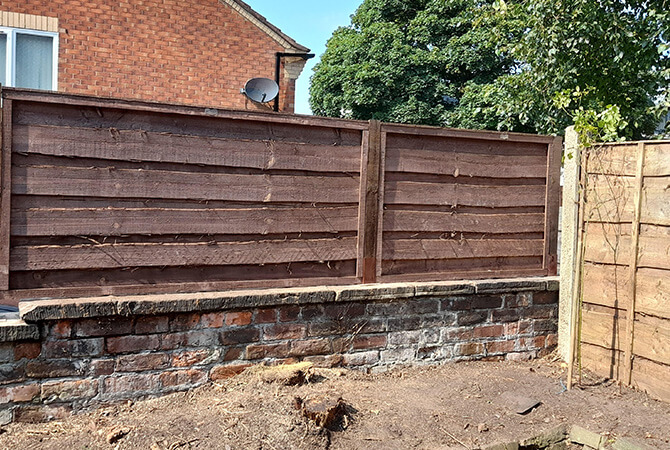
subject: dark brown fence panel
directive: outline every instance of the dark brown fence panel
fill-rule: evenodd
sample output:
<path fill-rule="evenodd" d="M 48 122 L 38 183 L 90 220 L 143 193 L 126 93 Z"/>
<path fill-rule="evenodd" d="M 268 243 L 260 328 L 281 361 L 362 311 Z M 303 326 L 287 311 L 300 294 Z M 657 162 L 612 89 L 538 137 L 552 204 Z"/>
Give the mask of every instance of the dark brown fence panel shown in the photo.
<path fill-rule="evenodd" d="M 552 270 L 545 262 L 547 250 L 555 252 L 555 245 L 547 246 L 545 241 L 547 222 L 553 222 L 557 204 L 547 211 L 547 197 L 548 167 L 552 182 L 557 176 L 558 164 L 548 165 L 549 158 L 554 158 L 554 138 L 511 134 L 384 125 L 386 149 L 384 184 L 383 232 L 379 273 L 383 279 L 419 279 L 427 276 L 445 278 L 499 276 L 507 274 L 547 274 Z"/>
<path fill-rule="evenodd" d="M 404 126 L 320 118 L 219 110 L 9 89 L 3 90 L 2 201 L 0 208 L 0 288 L 4 301 L 24 298 L 356 283 L 406 278 L 426 281 L 453 278 L 541 275 L 552 273 L 555 244 L 560 148 L 553 137 Z"/>

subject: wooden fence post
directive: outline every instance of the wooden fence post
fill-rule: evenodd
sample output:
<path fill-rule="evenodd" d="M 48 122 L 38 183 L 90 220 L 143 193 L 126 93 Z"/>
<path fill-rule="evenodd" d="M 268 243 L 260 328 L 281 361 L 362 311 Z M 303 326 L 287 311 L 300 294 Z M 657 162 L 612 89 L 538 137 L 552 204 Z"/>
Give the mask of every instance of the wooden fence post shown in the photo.
<path fill-rule="evenodd" d="M 380 214 L 381 184 L 383 165 L 381 122 L 372 119 L 369 123 L 368 131 L 363 133 L 363 144 L 361 172 L 358 250 L 357 275 L 363 283 L 374 283 L 377 279 L 377 269 L 378 263 L 377 259 L 380 228 Z"/>
<path fill-rule="evenodd" d="M 630 303 L 627 310 L 626 325 L 625 355 L 623 380 L 626 385 L 631 385 L 634 336 L 635 305 L 636 301 L 636 284 L 638 257 L 641 209 L 644 170 L 645 150 L 645 143 L 639 142 L 637 148 L 637 161 L 636 176 L 634 188 L 634 214 L 631 229 L 631 246 L 629 268 L 629 281 Z"/>
<path fill-rule="evenodd" d="M 543 263 L 543 267 L 547 272 L 548 275 L 556 275 L 557 269 L 558 225 L 558 221 L 560 197 L 560 177 L 561 159 L 563 144 L 563 139 L 556 136 L 548 148 L 545 202 L 545 224 L 544 237 L 545 243 Z"/>
<path fill-rule="evenodd" d="M 2 92 L 0 88 L 0 99 L 2 103 L 0 134 L 0 291 L 9 289 L 9 256 L 10 234 L 10 212 L 11 190 L 11 170 L 12 104 L 11 100 L 2 99 Z"/>

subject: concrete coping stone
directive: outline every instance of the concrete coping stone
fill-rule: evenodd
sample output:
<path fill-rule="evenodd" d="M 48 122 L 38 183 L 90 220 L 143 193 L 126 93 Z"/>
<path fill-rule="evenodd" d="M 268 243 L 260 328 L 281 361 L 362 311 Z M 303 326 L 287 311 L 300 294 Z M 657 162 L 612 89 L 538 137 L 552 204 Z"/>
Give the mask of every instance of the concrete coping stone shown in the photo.
<path fill-rule="evenodd" d="M 0 319 L 0 342 L 12 342 L 26 340 L 38 340 L 40 336 L 38 326 L 24 322 L 23 320 L 17 319 Z"/>
<path fill-rule="evenodd" d="M 384 300 L 448 295 L 485 294 L 503 293 L 533 290 L 539 291 L 558 290 L 558 277 L 539 277 L 533 278 L 407 283 L 387 283 L 345 286 L 328 286 L 293 288 L 243 290 L 168 294 L 152 294 L 125 296 L 108 296 L 62 299 L 50 299 L 28 300 L 19 303 L 20 317 L 27 322 L 117 316 L 151 315 L 278 306 L 323 303 Z"/>

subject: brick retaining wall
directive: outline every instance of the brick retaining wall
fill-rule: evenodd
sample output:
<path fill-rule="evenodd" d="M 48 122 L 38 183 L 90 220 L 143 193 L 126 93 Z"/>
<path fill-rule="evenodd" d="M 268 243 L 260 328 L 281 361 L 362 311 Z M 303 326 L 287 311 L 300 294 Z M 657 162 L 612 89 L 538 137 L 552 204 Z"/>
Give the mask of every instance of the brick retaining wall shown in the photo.
<path fill-rule="evenodd" d="M 20 306 L 23 321 L 0 322 L 0 424 L 12 421 L 41 421 L 60 418 L 94 405 L 179 391 L 233 376 L 251 364 L 306 360 L 321 366 L 341 366 L 381 371 L 395 364 L 420 364 L 473 359 L 524 359 L 546 354 L 557 344 L 557 279 L 551 278 L 465 282 L 399 284 L 218 293 L 182 294 L 24 302 Z"/>

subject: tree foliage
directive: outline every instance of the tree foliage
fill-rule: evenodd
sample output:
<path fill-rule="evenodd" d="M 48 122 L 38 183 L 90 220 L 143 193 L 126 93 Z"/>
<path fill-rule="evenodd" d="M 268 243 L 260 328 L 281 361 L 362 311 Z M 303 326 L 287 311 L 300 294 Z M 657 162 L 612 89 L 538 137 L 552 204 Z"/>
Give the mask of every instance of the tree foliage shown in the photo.
<path fill-rule="evenodd" d="M 670 15 L 663 0 L 498 0 L 494 1 L 442 0 L 405 1 L 395 0 L 365 0 L 353 16 L 351 26 L 337 29 L 312 77 L 311 104 L 315 114 L 363 119 L 376 118 L 389 121 L 530 132 L 559 133 L 574 121 L 586 131 L 605 125 L 608 131 L 599 131 L 603 140 L 617 135 L 638 138 L 652 133 L 661 115 L 668 112 L 670 77 Z M 444 101 L 445 95 L 458 99 L 457 105 Z"/>

